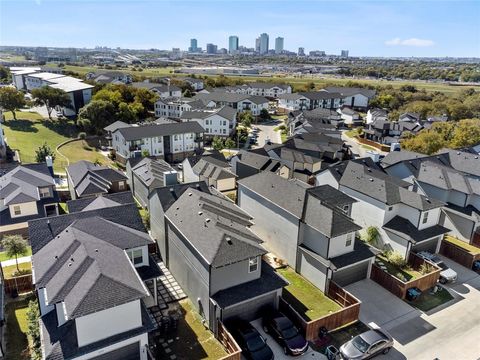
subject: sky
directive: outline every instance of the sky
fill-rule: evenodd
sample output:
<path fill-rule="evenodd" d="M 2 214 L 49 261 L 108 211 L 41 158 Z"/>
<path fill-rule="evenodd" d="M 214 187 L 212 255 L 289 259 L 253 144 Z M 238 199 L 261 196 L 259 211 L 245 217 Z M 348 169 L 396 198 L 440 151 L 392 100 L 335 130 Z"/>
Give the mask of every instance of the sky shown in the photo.
<path fill-rule="evenodd" d="M 450 1 L 434 0 L 412 1 L 406 0 L 398 1 L 380 0 L 374 1 L 312 0 L 308 1 L 266 0 L 165 1 L 119 0 L 0 0 L 0 45 L 71 47 L 89 47 L 102 46 L 141 49 L 153 48 L 162 49 L 180 48 L 187 50 L 191 38 L 198 38 L 198 46 L 205 48 L 209 42 L 228 49 L 228 35 L 239 35 L 240 45 L 254 48 L 255 38 L 264 31 L 270 35 L 270 48 L 274 47 L 274 39 L 278 36 L 284 37 L 285 49 L 295 51 L 302 46 L 307 51 L 322 50 L 330 54 L 339 54 L 342 49 L 350 50 L 350 56 L 421 57 L 480 57 L 480 0 L 468 1 Z"/>

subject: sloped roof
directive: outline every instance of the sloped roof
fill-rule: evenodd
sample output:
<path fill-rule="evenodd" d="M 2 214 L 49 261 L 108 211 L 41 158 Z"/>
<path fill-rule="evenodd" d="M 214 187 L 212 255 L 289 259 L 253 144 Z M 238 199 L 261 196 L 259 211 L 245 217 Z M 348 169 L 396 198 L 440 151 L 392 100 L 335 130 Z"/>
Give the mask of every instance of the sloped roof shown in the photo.
<path fill-rule="evenodd" d="M 376 94 L 376 92 L 377 91 L 364 88 L 342 87 L 326 87 L 324 90 L 335 93 L 339 93 L 346 97 L 351 96 L 358 94 L 361 94 L 369 98 L 373 98 Z"/>
<path fill-rule="evenodd" d="M 86 211 L 109 207 L 136 203 L 130 191 L 125 191 L 121 192 L 109 194 L 102 194 L 96 197 L 89 197 L 72 200 L 67 201 L 67 205 L 69 213 L 72 213 L 80 211 Z"/>
<path fill-rule="evenodd" d="M 231 178 L 235 178 L 237 176 L 228 169 L 229 165 L 219 164 L 214 158 L 206 157 L 201 157 L 197 163 L 192 167 L 194 173 L 201 178 L 210 178 L 216 180 Z"/>
<path fill-rule="evenodd" d="M 164 174 L 166 173 L 177 172 L 167 162 L 161 159 L 157 159 L 145 157 L 138 163 L 132 167 L 132 171 L 146 186 L 150 186 L 153 182 L 157 181 L 160 186 L 164 186 Z"/>
<path fill-rule="evenodd" d="M 192 189 L 206 193 L 210 194 L 212 189 L 203 181 L 199 181 L 197 182 L 177 184 L 165 187 L 155 189 L 150 193 L 149 198 L 151 199 L 153 195 L 157 195 L 161 206 L 164 212 L 166 212 L 180 197 L 185 191 Z"/>
<path fill-rule="evenodd" d="M 420 230 L 408 220 L 400 216 L 396 216 L 388 222 L 382 226 L 382 228 L 393 233 L 414 243 L 417 243 L 449 232 L 450 230 L 438 224 L 424 229 Z"/>
<path fill-rule="evenodd" d="M 202 133 L 206 130 L 199 124 L 194 121 L 192 122 L 175 122 L 158 124 L 158 123 L 136 126 L 132 126 L 125 128 L 121 128 L 114 131 L 119 133 L 123 136 L 126 141 L 137 140 L 144 138 L 148 138 L 152 137 L 173 135 L 177 134 L 194 133 Z"/>

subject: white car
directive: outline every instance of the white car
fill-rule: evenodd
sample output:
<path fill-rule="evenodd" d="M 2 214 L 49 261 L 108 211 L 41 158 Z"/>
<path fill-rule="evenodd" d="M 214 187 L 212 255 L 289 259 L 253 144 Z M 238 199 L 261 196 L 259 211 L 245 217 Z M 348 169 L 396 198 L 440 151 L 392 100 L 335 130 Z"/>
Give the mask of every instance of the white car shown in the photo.
<path fill-rule="evenodd" d="M 440 257 L 434 254 L 424 251 L 417 253 L 417 255 L 426 260 L 434 264 L 442 269 L 440 273 L 440 280 L 439 278 L 440 283 L 445 284 L 449 282 L 455 282 L 457 279 L 457 273 L 446 265 Z"/>

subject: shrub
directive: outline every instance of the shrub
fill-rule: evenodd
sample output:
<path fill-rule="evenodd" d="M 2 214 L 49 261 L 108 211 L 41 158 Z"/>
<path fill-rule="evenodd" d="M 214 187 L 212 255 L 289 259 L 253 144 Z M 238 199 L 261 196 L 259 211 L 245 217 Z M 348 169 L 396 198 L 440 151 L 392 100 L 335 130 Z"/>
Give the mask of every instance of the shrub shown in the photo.
<path fill-rule="evenodd" d="M 405 267 L 407 263 L 403 256 L 399 253 L 395 251 L 387 251 L 385 255 L 388 261 L 388 262 L 397 267 L 401 268 Z"/>
<path fill-rule="evenodd" d="M 419 272 L 423 275 L 429 274 L 433 270 L 433 266 L 425 262 L 425 263 L 422 264 L 419 270 Z"/>
<path fill-rule="evenodd" d="M 82 140 L 85 140 L 86 138 L 86 134 L 85 132 L 81 132 L 78 134 L 78 138 Z"/>

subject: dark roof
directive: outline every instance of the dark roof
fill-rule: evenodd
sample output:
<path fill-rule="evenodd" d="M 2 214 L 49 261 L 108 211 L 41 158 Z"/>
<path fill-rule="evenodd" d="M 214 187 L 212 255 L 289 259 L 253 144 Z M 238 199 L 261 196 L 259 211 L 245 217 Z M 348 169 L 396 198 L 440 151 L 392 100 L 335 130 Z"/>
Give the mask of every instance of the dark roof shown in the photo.
<path fill-rule="evenodd" d="M 410 241 L 415 243 L 430 239 L 437 236 L 442 235 L 449 232 L 450 230 L 438 224 L 424 229 L 420 230 L 415 226 L 408 220 L 399 216 L 396 216 L 388 222 L 382 226 L 382 228 Z"/>
<path fill-rule="evenodd" d="M 338 269 L 348 266 L 367 259 L 374 257 L 376 254 L 372 247 L 368 246 L 362 241 L 356 238 L 354 244 L 354 250 L 351 252 L 331 258 L 330 261 L 333 266 Z"/>
<path fill-rule="evenodd" d="M 104 130 L 108 132 L 112 132 L 120 128 L 129 127 L 132 125 L 126 123 L 122 121 L 116 121 L 112 123 L 104 128 Z"/>
<path fill-rule="evenodd" d="M 216 180 L 226 179 L 230 178 L 234 178 L 237 176 L 229 170 L 229 163 L 224 164 L 220 162 L 220 164 L 215 158 L 211 158 L 207 156 L 208 157 L 201 157 L 192 168 L 193 171 L 200 179 L 205 178 L 210 178 Z"/>
<path fill-rule="evenodd" d="M 288 285 L 288 282 L 278 275 L 270 265 L 262 261 L 261 275 L 258 279 L 245 283 L 226 289 L 220 291 L 211 296 L 214 301 L 222 308 L 224 308 L 271 292 L 282 288 Z"/>
<path fill-rule="evenodd" d="M 197 182 L 177 184 L 165 187 L 155 189 L 150 193 L 149 198 L 150 199 L 155 195 L 159 197 L 160 204 L 165 212 L 175 203 L 186 190 L 193 189 L 206 193 L 210 193 L 210 189 L 208 185 L 203 181 L 199 181 Z"/>
<path fill-rule="evenodd" d="M 389 152 L 381 162 L 382 167 L 387 167 L 406 160 L 410 160 L 419 158 L 428 157 L 428 155 L 425 155 L 420 153 L 404 150 L 400 150 L 402 151 L 395 151 Z"/>
<path fill-rule="evenodd" d="M 157 183 L 158 187 L 164 186 L 164 173 L 176 173 L 176 170 L 170 166 L 167 162 L 161 159 L 157 159 L 146 157 L 139 162 L 131 168 L 132 173 L 136 175 L 147 187 L 151 185 L 155 182 Z"/>
<path fill-rule="evenodd" d="M 37 213 L 32 215 L 27 216 L 15 217 L 11 217 L 11 215 L 9 207 L 5 207 L 4 209 L 0 211 L 0 225 L 6 225 L 22 223 L 32 220 L 46 217 L 47 215 L 45 208 L 45 205 L 55 205 L 59 200 L 59 199 L 57 194 L 55 190 L 54 197 L 50 198 L 44 198 L 40 200 L 36 201 Z"/>
<path fill-rule="evenodd" d="M 364 88 L 340 87 L 335 87 L 331 86 L 324 89 L 325 90 L 330 92 L 339 93 L 346 97 L 351 96 L 358 94 L 361 94 L 369 98 L 373 98 L 375 96 L 376 92 L 375 90 L 372 90 Z"/>
<path fill-rule="evenodd" d="M 300 92 L 299 94 L 311 100 L 322 100 L 335 99 L 339 98 L 341 99 L 345 97 L 339 93 L 324 91 L 320 91 Z"/>
<path fill-rule="evenodd" d="M 154 258 L 150 255 L 149 256 L 149 264 L 144 266 L 138 267 L 137 266 L 136 270 L 143 282 L 144 281 L 145 281 L 160 277 L 161 276 L 165 274 L 160 270 L 160 269 Z"/>
<path fill-rule="evenodd" d="M 321 185 L 319 186 L 313 187 L 307 190 L 308 193 L 314 196 L 319 199 L 323 202 L 330 206 L 335 207 L 339 209 L 342 209 L 344 205 L 350 205 L 358 201 L 357 200 L 338 190 L 329 185 Z"/>
<path fill-rule="evenodd" d="M 160 136 L 166 136 L 178 134 L 193 133 L 202 133 L 206 130 L 197 122 L 194 121 L 190 122 L 177 122 L 158 124 L 152 124 L 137 126 L 132 126 L 125 128 L 121 128 L 114 131 L 119 132 L 124 138 L 124 139 L 128 141 Z"/>
<path fill-rule="evenodd" d="M 151 331 L 155 329 L 156 325 L 143 304 L 141 307 L 142 325 L 138 327 L 79 348 L 77 340 L 77 335 L 75 321 L 71 320 L 58 327 L 56 311 L 51 311 L 40 318 L 40 324 L 43 336 L 42 343 L 45 353 L 45 360 L 62 360 L 75 358 L 131 338 Z"/>
<path fill-rule="evenodd" d="M 83 211 L 29 221 L 29 238 L 32 248 L 32 252 L 35 253 L 41 249 L 52 239 L 63 231 L 74 222 L 77 220 L 92 217 L 100 217 L 114 223 L 126 226 L 139 231 L 145 231 L 145 229 L 137 208 L 135 204 L 128 204 L 88 211 Z"/>
<path fill-rule="evenodd" d="M 165 215 L 169 222 L 178 229 L 185 238 L 207 263 L 215 267 L 219 267 L 253 257 L 262 255 L 267 252 L 261 245 L 262 241 L 248 228 L 253 224 L 250 216 L 228 199 L 201 192 L 195 189 L 190 189 L 181 195 L 179 199 L 166 211 Z"/>
<path fill-rule="evenodd" d="M 168 85 L 160 83 L 142 82 L 133 82 L 130 86 L 137 88 L 141 88 L 151 90 L 155 90 L 159 92 L 174 92 L 181 91 L 181 88 L 177 87 L 178 86 L 172 85 L 168 86 Z"/>
<path fill-rule="evenodd" d="M 67 201 L 67 205 L 69 213 L 79 212 L 85 210 L 93 210 L 91 207 L 87 209 L 86 208 L 93 203 L 98 204 L 103 201 L 104 207 L 107 207 L 121 205 L 136 203 L 130 191 L 125 191 L 116 193 L 99 195 L 98 197 L 89 197 L 72 200 Z"/>

